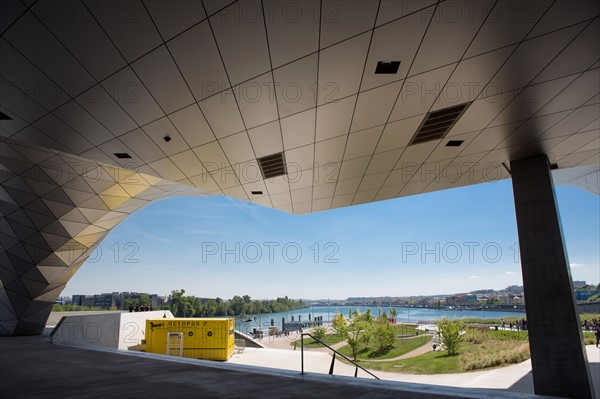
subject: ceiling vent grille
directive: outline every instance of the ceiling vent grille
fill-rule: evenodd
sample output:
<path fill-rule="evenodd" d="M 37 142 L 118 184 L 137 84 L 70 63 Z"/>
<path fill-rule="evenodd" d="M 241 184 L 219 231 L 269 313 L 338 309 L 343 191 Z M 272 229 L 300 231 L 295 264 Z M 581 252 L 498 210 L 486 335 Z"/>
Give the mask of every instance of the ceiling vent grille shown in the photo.
<path fill-rule="evenodd" d="M 408 146 L 436 140 L 444 138 L 471 103 L 465 103 L 459 105 L 431 112 L 427 114 L 416 133 L 409 144 Z"/>
<path fill-rule="evenodd" d="M 287 174 L 285 163 L 284 153 L 277 153 L 257 159 L 264 179 L 272 178 L 283 175 Z"/>

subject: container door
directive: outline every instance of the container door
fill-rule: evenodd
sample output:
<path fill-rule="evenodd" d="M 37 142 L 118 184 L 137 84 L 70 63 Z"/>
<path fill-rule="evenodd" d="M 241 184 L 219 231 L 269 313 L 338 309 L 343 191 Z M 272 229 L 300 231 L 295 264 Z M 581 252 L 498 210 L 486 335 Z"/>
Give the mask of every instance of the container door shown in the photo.
<path fill-rule="evenodd" d="M 168 332 L 167 337 L 167 343 L 166 354 L 170 356 L 178 356 L 183 357 L 183 349 L 184 345 L 183 344 L 184 334 L 181 332 Z"/>

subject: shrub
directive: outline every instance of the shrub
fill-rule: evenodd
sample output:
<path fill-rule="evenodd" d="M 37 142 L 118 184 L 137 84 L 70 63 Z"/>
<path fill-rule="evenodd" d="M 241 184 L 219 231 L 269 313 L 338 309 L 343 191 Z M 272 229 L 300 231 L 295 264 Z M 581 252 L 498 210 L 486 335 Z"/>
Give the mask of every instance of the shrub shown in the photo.
<path fill-rule="evenodd" d="M 462 320 L 458 319 L 451 319 L 444 317 L 438 321 L 437 326 L 437 333 L 441 343 L 445 346 L 449 356 L 450 355 L 457 355 L 459 347 L 462 336 L 464 333 L 463 328 L 463 324 Z"/>

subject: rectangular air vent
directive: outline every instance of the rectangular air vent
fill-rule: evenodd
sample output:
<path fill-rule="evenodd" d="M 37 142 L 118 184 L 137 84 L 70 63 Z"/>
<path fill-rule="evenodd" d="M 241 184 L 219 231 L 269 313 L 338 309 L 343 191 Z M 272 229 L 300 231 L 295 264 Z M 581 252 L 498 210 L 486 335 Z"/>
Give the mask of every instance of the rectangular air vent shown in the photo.
<path fill-rule="evenodd" d="M 13 119 L 4 113 L 0 111 L 0 120 L 11 120 Z"/>
<path fill-rule="evenodd" d="M 114 153 L 115 156 L 119 159 L 131 159 L 132 157 L 127 153 Z"/>
<path fill-rule="evenodd" d="M 400 61 L 379 61 L 376 67 L 375 74 L 396 74 L 398 70 L 400 65 Z"/>
<path fill-rule="evenodd" d="M 450 140 L 446 143 L 446 147 L 457 147 L 462 145 L 464 141 L 465 140 Z"/>
<path fill-rule="evenodd" d="M 277 153 L 271 155 L 260 158 L 257 159 L 264 179 L 267 179 L 287 174 L 285 163 L 285 161 L 283 153 Z"/>
<path fill-rule="evenodd" d="M 259 190 L 255 191 L 251 191 L 251 194 L 254 195 L 263 195 L 263 191 Z"/>
<path fill-rule="evenodd" d="M 408 145 L 413 145 L 436 140 L 444 138 L 471 103 L 465 103 L 459 105 L 431 112 L 427 114 L 411 141 Z"/>

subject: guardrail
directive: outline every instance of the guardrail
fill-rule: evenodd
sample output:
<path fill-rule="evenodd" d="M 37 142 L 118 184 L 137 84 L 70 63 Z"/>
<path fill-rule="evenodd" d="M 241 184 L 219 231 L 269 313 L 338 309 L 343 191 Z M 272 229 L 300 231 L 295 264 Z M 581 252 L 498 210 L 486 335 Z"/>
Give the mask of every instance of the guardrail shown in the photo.
<path fill-rule="evenodd" d="M 359 368 L 379 381 L 381 379 L 352 360 L 342 354 L 323 342 L 313 336 L 309 333 L 301 333 L 301 374 L 304 375 L 304 336 L 309 336 L 315 341 L 326 347 L 332 351 L 333 355 L 332 360 L 328 374 L 333 375 L 334 366 L 336 358 L 336 355 L 338 355 L 355 366 L 355 370 L 354 377 L 357 377 L 358 370 Z"/>

